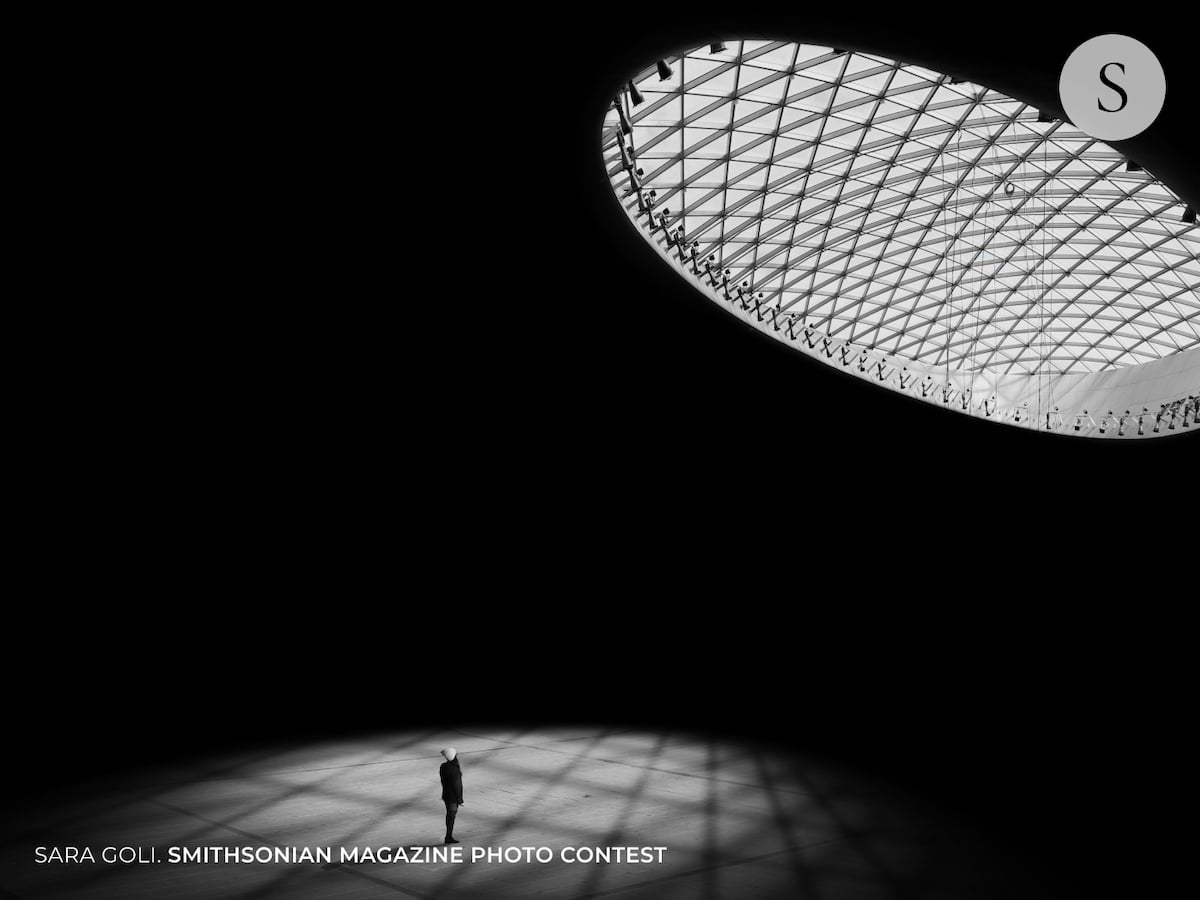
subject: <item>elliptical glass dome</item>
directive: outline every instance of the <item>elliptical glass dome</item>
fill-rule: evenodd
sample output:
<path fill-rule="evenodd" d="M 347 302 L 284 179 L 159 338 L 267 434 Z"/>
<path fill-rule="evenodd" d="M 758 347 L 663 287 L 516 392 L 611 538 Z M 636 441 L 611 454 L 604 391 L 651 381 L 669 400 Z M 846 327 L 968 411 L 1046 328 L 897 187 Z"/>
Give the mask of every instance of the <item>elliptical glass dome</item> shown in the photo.
<path fill-rule="evenodd" d="M 602 148 L 611 184 L 627 216 L 651 246 L 707 297 L 765 333 L 848 373 L 954 411 L 1022 427 L 1099 438 L 1135 438 L 1173 433 L 1200 425 L 1200 239 L 1191 210 L 1170 188 L 1120 153 L 1062 120 L 981 85 L 874 54 L 784 41 L 727 41 L 649 62 L 616 98 L 603 123 Z"/>

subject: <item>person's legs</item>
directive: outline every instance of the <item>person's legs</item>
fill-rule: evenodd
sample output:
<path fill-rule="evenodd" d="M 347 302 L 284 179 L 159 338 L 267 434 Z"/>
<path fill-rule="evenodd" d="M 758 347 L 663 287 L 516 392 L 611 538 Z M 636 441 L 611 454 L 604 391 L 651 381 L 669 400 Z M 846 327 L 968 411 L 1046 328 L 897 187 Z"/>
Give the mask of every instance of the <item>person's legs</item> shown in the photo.
<path fill-rule="evenodd" d="M 453 837 L 453 829 L 458 807 L 457 803 L 449 801 L 445 801 L 446 811 L 446 830 L 445 843 L 457 843 Z"/>

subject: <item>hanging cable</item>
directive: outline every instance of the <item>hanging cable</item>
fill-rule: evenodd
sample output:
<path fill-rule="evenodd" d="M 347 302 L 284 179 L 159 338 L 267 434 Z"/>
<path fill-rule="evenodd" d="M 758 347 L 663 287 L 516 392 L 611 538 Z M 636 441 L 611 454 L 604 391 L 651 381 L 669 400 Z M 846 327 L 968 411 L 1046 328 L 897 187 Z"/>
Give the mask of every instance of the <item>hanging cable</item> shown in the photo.
<path fill-rule="evenodd" d="M 1047 221 L 1049 213 L 1048 182 L 1048 138 L 1043 138 L 1042 143 L 1042 170 L 1038 188 L 1041 201 L 1041 216 L 1038 225 L 1039 251 L 1036 283 L 1042 312 L 1042 327 L 1043 367 L 1047 369 L 1047 405 L 1054 408 L 1053 383 L 1051 365 L 1052 343 L 1048 334 L 1046 260 L 1047 252 Z"/>
<path fill-rule="evenodd" d="M 1034 305 L 1036 314 L 1037 328 L 1035 335 L 1031 338 L 1030 345 L 1034 350 L 1034 376 L 1037 393 L 1037 428 L 1049 430 L 1049 414 L 1045 409 L 1042 393 L 1042 371 L 1044 363 L 1043 331 L 1044 321 L 1041 293 L 1036 293 Z M 1024 244 L 1026 263 L 1030 267 L 1029 280 L 1033 281 L 1036 277 L 1036 240 L 1035 225 L 1031 218 L 1025 217 L 1030 229 Z M 1022 184 L 1029 185 L 1029 154 L 1025 153 L 1021 159 Z M 1028 206 L 1030 197 L 1026 188 L 1021 205 Z M 1036 136 L 1037 132 L 1029 129 Z M 1034 288 L 1036 292 L 1036 282 Z"/>
<path fill-rule="evenodd" d="M 950 358 L 953 317 L 953 303 L 948 275 L 944 273 L 943 278 L 945 295 L 942 307 L 947 316 L 944 327 L 945 333 L 945 376 L 946 384 L 950 384 Z M 940 154 L 940 170 L 942 194 L 941 199 L 941 210 L 943 247 L 942 260 L 949 269 L 949 229 L 947 219 L 948 197 L 945 151 Z M 942 398 L 946 397 L 945 389 Z"/>
<path fill-rule="evenodd" d="M 978 313 L 967 282 L 970 244 L 966 234 L 968 220 L 963 215 L 961 229 L 958 225 L 958 209 L 963 200 L 960 196 L 955 202 L 956 222 L 956 236 L 958 236 L 959 258 L 957 265 L 958 273 L 957 283 L 961 286 L 965 304 L 964 319 L 972 314 L 978 323 Z M 967 388 L 964 411 L 970 416 L 975 378 L 975 344 L 977 337 L 977 329 L 966 351 L 963 368 L 965 372 L 964 377 Z M 960 187 L 969 180 L 970 170 L 965 167 L 962 152 L 962 128 L 957 130 L 957 170 L 959 174 L 955 186 Z M 964 332 L 971 327 L 964 320 Z M 960 192 L 970 196 L 970 191 Z"/>
<path fill-rule="evenodd" d="M 985 220 L 984 230 L 991 233 L 983 246 L 991 246 L 996 235 L 996 223 L 1002 221 L 1003 215 L 1003 209 L 996 200 L 996 192 L 1001 187 L 1000 174 L 999 149 L 997 145 L 1003 126 L 989 137 L 989 149 L 992 159 L 992 166 L 995 178 L 992 182 L 990 192 L 988 196 L 988 211 L 994 218 L 989 221 Z M 998 385 L 1000 365 L 998 361 L 993 370 L 993 394 L 999 398 L 999 389 Z M 1003 343 L 1003 337 L 999 337 L 993 355 L 997 355 Z M 998 315 L 1002 312 L 999 301 L 994 315 Z M 981 291 L 986 280 L 981 277 Z"/>

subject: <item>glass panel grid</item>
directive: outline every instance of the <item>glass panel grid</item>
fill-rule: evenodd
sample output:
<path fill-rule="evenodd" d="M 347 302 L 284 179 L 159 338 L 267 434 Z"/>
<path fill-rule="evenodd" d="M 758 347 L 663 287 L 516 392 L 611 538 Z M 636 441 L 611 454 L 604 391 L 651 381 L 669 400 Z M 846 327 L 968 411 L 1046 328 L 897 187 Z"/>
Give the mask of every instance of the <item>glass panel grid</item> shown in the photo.
<path fill-rule="evenodd" d="M 948 75 L 870 55 L 781 42 L 728 42 L 725 53 L 710 55 L 707 46 L 670 61 L 673 77 L 661 82 L 653 71 L 637 84 L 646 102 L 628 110 L 642 185 L 657 192 L 656 204 L 732 276 L 779 309 L 801 311 L 822 331 L 902 358 L 957 370 L 1032 373 L 1093 372 L 1133 365 L 1200 346 L 1200 236 L 1181 220 L 1183 202 L 1147 172 L 1126 173 L 1123 155 L 1062 121 L 1038 123 L 1038 110 L 974 84 L 951 84 Z M 624 178 L 613 135 L 620 125 L 614 111 L 605 119 L 606 155 L 615 184 Z"/>

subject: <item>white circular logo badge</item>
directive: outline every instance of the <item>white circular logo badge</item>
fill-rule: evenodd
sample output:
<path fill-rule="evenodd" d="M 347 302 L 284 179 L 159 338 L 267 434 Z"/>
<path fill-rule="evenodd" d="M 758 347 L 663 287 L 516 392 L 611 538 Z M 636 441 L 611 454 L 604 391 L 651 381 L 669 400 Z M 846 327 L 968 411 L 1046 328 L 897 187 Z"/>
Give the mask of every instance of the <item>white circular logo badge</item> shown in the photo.
<path fill-rule="evenodd" d="M 1108 141 L 1128 139 L 1140 134 L 1154 122 L 1162 108 L 1166 92 L 1165 75 L 1159 60 L 1147 46 L 1130 37 L 1117 34 L 1107 34 L 1092 38 L 1081 45 L 1072 53 L 1063 67 L 1060 79 L 1060 97 L 1066 116 L 1079 129 L 1097 139 Z"/>

